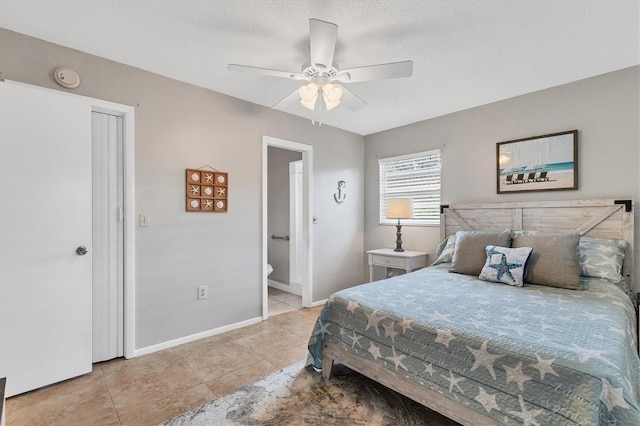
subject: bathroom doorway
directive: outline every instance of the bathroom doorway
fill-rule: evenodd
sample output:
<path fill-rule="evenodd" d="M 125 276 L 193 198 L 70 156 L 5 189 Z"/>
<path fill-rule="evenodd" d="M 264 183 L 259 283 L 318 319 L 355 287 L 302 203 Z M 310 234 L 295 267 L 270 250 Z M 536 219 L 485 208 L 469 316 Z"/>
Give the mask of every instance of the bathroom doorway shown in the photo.
<path fill-rule="evenodd" d="M 263 318 L 307 306 L 311 306 L 311 198 L 310 194 L 311 182 L 312 146 L 264 136 L 263 141 Z"/>
<path fill-rule="evenodd" d="M 269 237 L 267 243 L 268 316 L 271 316 L 302 308 L 302 262 L 301 224 L 302 218 L 302 153 L 269 145 L 267 152 L 268 159 L 267 182 L 267 233 Z"/>

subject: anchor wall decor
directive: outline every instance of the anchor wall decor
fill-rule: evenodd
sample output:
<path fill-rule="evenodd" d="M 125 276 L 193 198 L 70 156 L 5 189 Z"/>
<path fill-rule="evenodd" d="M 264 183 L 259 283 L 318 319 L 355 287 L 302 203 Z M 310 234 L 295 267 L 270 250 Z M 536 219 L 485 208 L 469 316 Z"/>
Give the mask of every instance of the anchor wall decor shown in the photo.
<path fill-rule="evenodd" d="M 342 180 L 338 182 L 338 192 L 334 194 L 334 198 L 337 203 L 341 204 L 346 199 L 346 195 L 343 191 L 346 186 L 346 182 Z"/>

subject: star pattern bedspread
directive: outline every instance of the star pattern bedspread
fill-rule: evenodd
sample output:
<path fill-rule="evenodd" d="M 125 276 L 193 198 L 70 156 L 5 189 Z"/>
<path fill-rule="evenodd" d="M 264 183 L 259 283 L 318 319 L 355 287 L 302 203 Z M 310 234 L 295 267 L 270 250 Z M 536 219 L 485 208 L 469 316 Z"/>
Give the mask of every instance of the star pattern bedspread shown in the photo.
<path fill-rule="evenodd" d="M 629 297 L 611 282 L 588 278 L 585 292 L 530 285 L 518 287 L 486 282 L 470 276 L 448 273 L 446 264 L 389 279 L 343 290 L 331 296 L 319 317 L 309 342 L 310 362 L 321 369 L 322 341 L 331 341 L 349 351 L 408 377 L 504 424 L 548 425 L 553 424 L 607 424 L 640 425 L 640 362 L 635 347 L 635 311 Z"/>

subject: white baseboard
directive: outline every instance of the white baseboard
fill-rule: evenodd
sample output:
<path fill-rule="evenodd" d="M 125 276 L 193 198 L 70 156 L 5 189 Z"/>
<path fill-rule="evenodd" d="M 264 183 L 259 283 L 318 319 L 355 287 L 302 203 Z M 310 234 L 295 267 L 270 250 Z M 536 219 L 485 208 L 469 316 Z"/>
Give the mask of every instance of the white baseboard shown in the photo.
<path fill-rule="evenodd" d="M 317 301 L 312 303 L 312 307 L 322 306 L 326 303 L 328 299 L 322 299 L 324 300 Z"/>
<path fill-rule="evenodd" d="M 302 294 L 302 288 L 301 284 L 294 283 L 290 283 L 289 285 L 273 280 L 269 279 L 268 282 L 268 286 L 290 293 L 295 294 L 301 296 Z"/>
<path fill-rule="evenodd" d="M 176 339 L 153 345 L 137 349 L 135 349 L 133 356 L 126 358 L 132 358 L 148 354 L 187 343 L 236 329 L 259 323 L 263 321 L 263 317 L 258 317 L 221 327 L 190 335 Z M 312 307 L 322 306 L 326 303 L 328 299 L 324 299 L 312 303 Z"/>
<path fill-rule="evenodd" d="M 258 317 L 221 327 L 194 334 L 180 338 L 157 344 L 145 347 L 139 349 L 135 349 L 133 356 L 131 358 L 151 353 L 197 340 L 219 334 L 236 329 L 262 322 L 262 317 Z"/>

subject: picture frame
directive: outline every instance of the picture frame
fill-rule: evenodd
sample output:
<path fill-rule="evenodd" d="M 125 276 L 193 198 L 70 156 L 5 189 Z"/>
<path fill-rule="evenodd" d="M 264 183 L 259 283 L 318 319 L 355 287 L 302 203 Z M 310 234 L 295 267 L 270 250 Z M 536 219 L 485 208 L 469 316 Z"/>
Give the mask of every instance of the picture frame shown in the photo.
<path fill-rule="evenodd" d="M 185 210 L 188 212 L 228 212 L 228 202 L 229 186 L 228 181 L 229 177 L 227 172 L 214 171 L 186 168 L 186 203 Z"/>
<path fill-rule="evenodd" d="M 523 192 L 565 190 L 578 190 L 578 130 L 567 131 L 501 142 L 496 143 L 496 162 L 497 194 Z"/>

